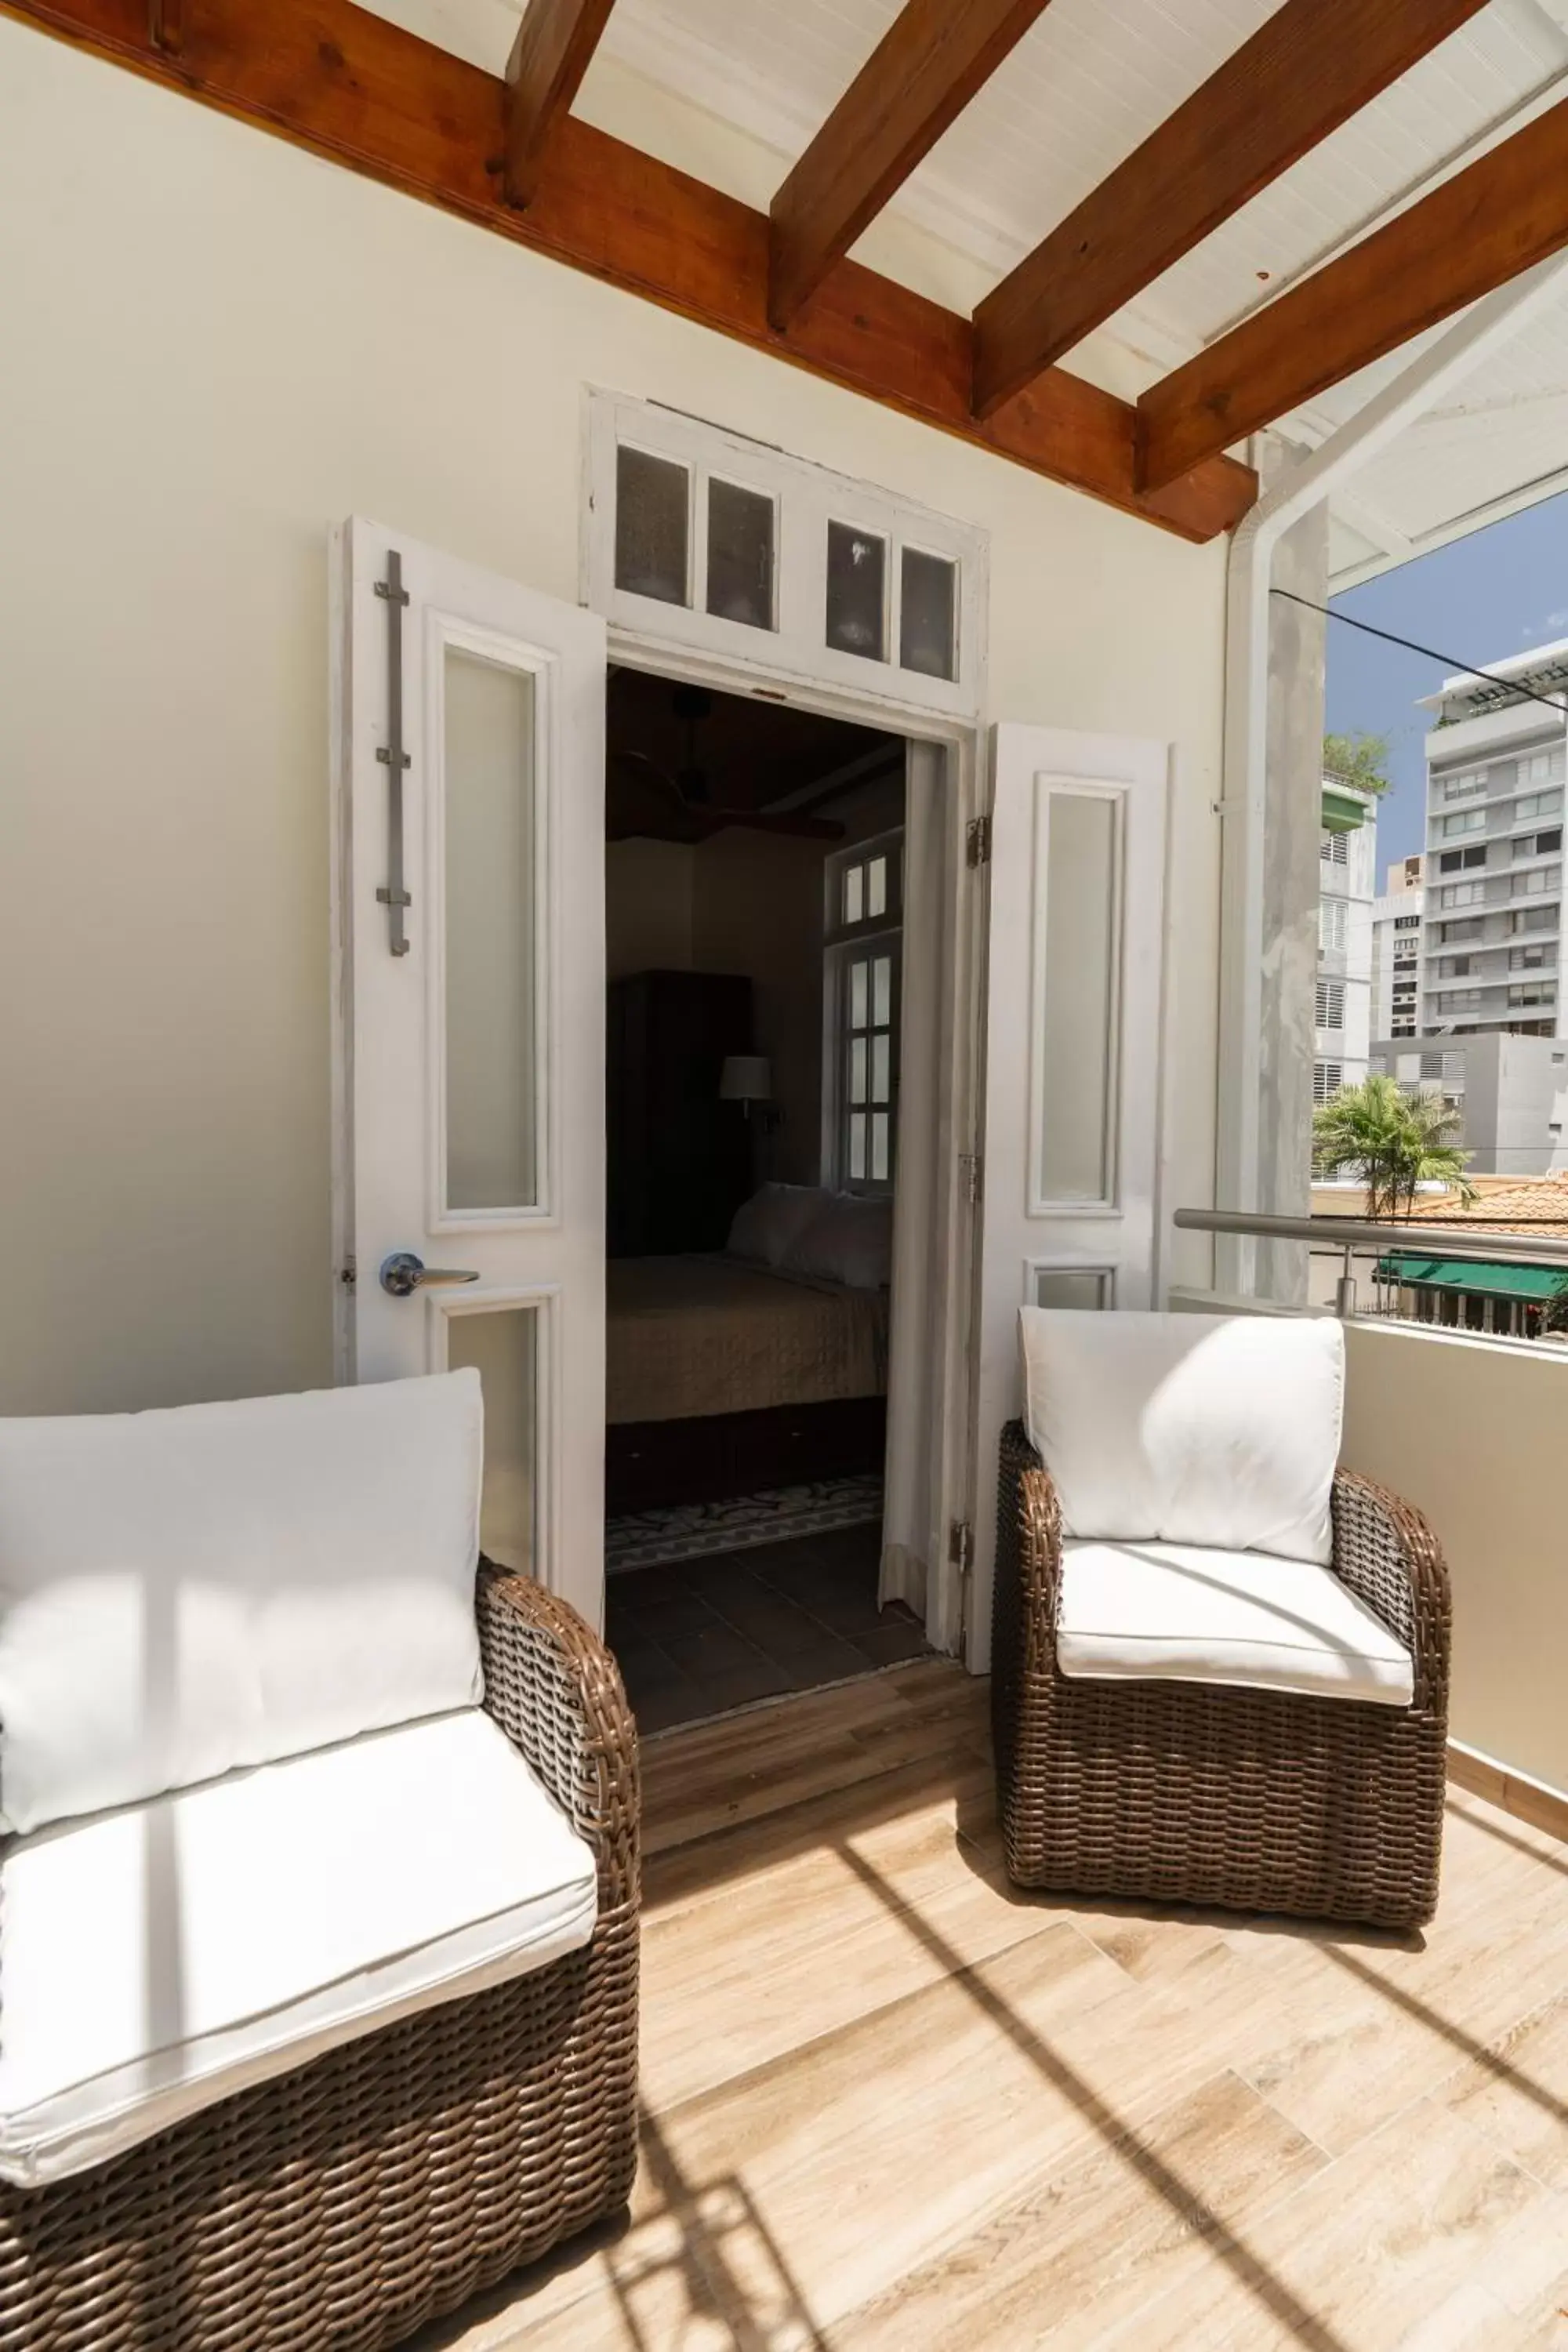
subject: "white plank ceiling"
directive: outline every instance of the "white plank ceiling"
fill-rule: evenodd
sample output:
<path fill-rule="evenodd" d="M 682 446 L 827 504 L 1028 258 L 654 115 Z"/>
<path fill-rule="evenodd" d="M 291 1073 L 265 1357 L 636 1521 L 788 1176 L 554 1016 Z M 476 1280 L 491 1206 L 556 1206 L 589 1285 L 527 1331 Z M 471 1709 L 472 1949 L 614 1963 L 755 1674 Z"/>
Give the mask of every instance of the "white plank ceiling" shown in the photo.
<path fill-rule="evenodd" d="M 1150 382 L 1568 92 L 1568 0 L 1491 0 L 1479 16 L 1247 205 L 1100 331 L 1125 372 Z M 1266 20 L 1276 0 L 1055 0 L 900 193 L 893 209 L 992 276 L 1000 276 Z M 1568 483 L 1568 293 L 1453 397 L 1365 469 L 1335 511 L 1335 572 L 1352 579 Z M 773 149 L 782 178 L 899 11 L 894 0 L 617 0 L 601 53 Z M 522 0 L 370 0 L 377 11 L 496 73 L 503 69 Z M 1305 441 L 1320 441 L 1407 359 L 1404 352 L 1325 395 L 1283 426 Z"/>

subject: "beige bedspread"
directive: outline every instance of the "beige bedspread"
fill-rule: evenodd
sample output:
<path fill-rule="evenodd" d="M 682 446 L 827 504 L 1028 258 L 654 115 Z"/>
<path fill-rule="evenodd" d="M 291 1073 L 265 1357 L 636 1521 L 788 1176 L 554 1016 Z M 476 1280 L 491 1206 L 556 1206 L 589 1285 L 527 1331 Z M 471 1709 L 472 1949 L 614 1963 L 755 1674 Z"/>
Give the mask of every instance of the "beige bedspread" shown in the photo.
<path fill-rule="evenodd" d="M 887 1386 L 888 1295 L 780 1276 L 718 1255 L 610 1260 L 608 1273 L 607 1416 L 612 1424 L 686 1418 L 880 1394 Z"/>

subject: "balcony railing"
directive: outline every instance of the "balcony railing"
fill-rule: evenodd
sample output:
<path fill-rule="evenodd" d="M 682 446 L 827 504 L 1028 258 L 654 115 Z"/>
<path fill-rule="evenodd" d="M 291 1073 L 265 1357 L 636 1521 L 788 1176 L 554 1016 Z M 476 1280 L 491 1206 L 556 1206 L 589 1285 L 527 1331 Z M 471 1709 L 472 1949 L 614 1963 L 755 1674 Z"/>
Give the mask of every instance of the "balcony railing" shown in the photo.
<path fill-rule="evenodd" d="M 1554 1231 L 1536 1234 L 1494 1231 L 1477 1223 L 1432 1225 L 1326 1216 L 1291 1217 L 1237 1212 L 1183 1209 L 1173 1219 L 1179 1229 L 1270 1242 L 1304 1243 L 1312 1256 L 1337 1259 L 1341 1267 L 1331 1296 L 1306 1303 L 1331 1306 L 1343 1320 L 1369 1315 L 1380 1320 L 1441 1324 L 1492 1336 L 1535 1339 L 1547 1308 L 1560 1294 L 1568 1297 L 1568 1239 Z M 1520 1269 L 1544 1276 L 1533 1297 L 1503 1292 L 1510 1312 L 1501 1319 L 1480 1286 L 1455 1284 L 1445 1294 L 1456 1303 L 1452 1315 L 1436 1309 L 1444 1286 L 1410 1278 L 1410 1261 Z M 1355 1267 L 1370 1260 L 1373 1295 L 1370 1306 L 1362 1305 Z M 1409 1294 L 1423 1294 L 1434 1303 L 1434 1312 L 1411 1308 Z M 1459 1300 L 1482 1302 L 1480 1312 L 1460 1311 Z"/>

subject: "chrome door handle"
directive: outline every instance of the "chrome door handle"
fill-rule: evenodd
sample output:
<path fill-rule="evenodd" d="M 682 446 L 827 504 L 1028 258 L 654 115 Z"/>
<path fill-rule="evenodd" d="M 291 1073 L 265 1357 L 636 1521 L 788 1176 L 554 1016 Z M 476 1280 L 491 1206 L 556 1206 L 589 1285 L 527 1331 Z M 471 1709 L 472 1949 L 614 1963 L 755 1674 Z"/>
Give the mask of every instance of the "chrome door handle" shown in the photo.
<path fill-rule="evenodd" d="M 418 1288 L 468 1284 L 479 1280 L 478 1270 L 426 1268 L 417 1255 L 408 1250 L 391 1254 L 383 1261 L 379 1272 L 382 1287 L 395 1297 L 408 1297 Z"/>

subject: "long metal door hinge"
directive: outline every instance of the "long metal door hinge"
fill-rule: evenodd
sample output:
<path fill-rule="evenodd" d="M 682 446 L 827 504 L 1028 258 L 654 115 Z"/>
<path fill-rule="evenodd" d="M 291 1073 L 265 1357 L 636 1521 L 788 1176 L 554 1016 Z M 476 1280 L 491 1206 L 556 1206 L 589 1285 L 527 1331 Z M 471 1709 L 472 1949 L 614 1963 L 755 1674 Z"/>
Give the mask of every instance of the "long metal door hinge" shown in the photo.
<path fill-rule="evenodd" d="M 992 852 L 992 817 L 987 814 L 970 819 L 966 828 L 966 866 L 971 868 L 977 868 L 990 862 Z"/>
<path fill-rule="evenodd" d="M 959 1165 L 963 1197 L 969 1206 L 977 1206 L 982 1199 L 984 1176 L 984 1161 L 981 1155 L 970 1153 L 960 1155 Z"/>
<path fill-rule="evenodd" d="M 386 580 L 374 583 L 374 594 L 387 604 L 388 685 L 387 743 L 375 753 L 379 762 L 388 768 L 387 883 L 374 893 L 378 902 L 388 909 L 389 949 L 393 956 L 400 958 L 410 950 L 404 917 L 412 901 L 404 878 L 404 775 L 412 763 L 403 741 L 403 613 L 411 599 L 402 582 L 400 551 L 388 550 Z"/>
<path fill-rule="evenodd" d="M 952 1564 L 958 1568 L 961 1573 L 966 1576 L 973 1567 L 973 1538 L 972 1523 L 967 1520 L 958 1520 L 951 1523 L 949 1541 L 949 1558 Z"/>

